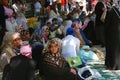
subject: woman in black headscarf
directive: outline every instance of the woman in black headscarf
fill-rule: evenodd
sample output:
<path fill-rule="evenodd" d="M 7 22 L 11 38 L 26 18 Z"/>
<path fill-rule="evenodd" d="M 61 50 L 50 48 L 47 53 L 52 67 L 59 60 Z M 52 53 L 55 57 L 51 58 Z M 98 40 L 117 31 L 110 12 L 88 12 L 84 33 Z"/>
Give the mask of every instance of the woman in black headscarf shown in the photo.
<path fill-rule="evenodd" d="M 6 15 L 5 17 L 5 12 L 3 4 L 3 0 L 0 0 L 0 46 L 2 44 L 3 36 L 5 35 L 6 27 L 5 28 L 6 24 L 5 26 L 5 20 L 7 17 Z"/>
<path fill-rule="evenodd" d="M 61 51 L 61 40 L 55 38 L 55 39 L 50 40 L 47 45 L 47 49 L 46 47 L 45 52 L 43 52 L 42 57 L 43 57 L 42 62 L 42 67 L 43 73 L 46 79 L 44 80 L 82 80 L 78 75 L 76 70 L 74 69 L 76 68 L 71 68 L 66 61 L 61 55 L 60 53 Z"/>
<path fill-rule="evenodd" d="M 120 61 L 119 63 L 120 59 L 120 0 L 113 0 L 113 5 L 114 5 L 111 9 L 107 14 L 106 19 L 106 27 L 105 25 L 106 31 L 105 29 L 106 37 L 106 54 L 105 65 L 106 65 L 108 69 L 119 70 L 120 68 Z"/>
<path fill-rule="evenodd" d="M 95 21 L 95 29 L 96 35 L 97 43 L 101 45 L 101 47 L 104 47 L 105 41 L 105 30 L 104 23 L 101 19 L 101 17 L 104 13 L 106 6 L 105 8 L 104 2 L 100 1 L 96 4 L 95 8 L 95 12 L 96 16 Z"/>

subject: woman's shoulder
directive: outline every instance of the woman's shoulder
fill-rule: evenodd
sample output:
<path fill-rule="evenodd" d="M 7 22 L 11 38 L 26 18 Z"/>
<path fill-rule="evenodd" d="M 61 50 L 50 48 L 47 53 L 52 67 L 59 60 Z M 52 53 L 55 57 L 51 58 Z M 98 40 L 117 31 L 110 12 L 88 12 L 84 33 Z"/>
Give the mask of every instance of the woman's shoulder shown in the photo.
<path fill-rule="evenodd" d="M 107 17 L 110 18 L 116 16 L 114 15 L 118 16 L 120 13 L 117 9 L 117 8 L 114 7 L 112 8 L 108 11 L 107 12 Z"/>
<path fill-rule="evenodd" d="M 5 54 L 10 55 L 13 56 L 11 55 L 15 56 L 12 48 L 10 47 L 5 47 L 1 50 L 1 54 L 7 53 Z"/>
<path fill-rule="evenodd" d="M 49 57 L 51 56 L 49 52 L 47 51 L 46 51 L 42 53 L 42 57 L 44 58 Z"/>

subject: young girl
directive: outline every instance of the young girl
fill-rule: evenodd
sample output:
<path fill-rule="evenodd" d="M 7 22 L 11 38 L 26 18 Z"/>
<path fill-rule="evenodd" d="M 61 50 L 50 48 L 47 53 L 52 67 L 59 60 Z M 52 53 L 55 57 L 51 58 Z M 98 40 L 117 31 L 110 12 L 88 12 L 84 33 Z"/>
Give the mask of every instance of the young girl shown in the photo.
<path fill-rule="evenodd" d="M 35 63 L 32 58 L 32 49 L 30 45 L 28 44 L 23 44 L 20 48 L 20 55 L 15 56 L 11 58 L 10 63 L 5 66 L 3 73 L 2 80 L 34 80 L 35 76 Z"/>

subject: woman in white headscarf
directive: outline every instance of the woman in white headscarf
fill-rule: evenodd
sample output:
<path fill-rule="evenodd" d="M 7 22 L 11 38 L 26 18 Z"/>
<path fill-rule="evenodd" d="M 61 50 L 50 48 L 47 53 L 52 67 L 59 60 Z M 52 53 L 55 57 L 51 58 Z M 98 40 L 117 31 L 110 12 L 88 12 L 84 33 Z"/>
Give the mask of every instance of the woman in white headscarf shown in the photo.
<path fill-rule="evenodd" d="M 0 48 L 0 69 L 3 70 L 5 66 L 5 65 L 9 63 L 11 58 L 14 56 L 19 55 L 19 47 L 21 46 L 22 42 L 21 38 L 19 33 L 10 32 L 6 32 L 4 37 L 3 40 L 2 44 Z"/>
<path fill-rule="evenodd" d="M 106 55 L 105 64 L 108 69 L 116 70 L 120 70 L 120 61 L 119 63 L 120 59 L 120 0 L 113 0 L 113 5 L 111 9 L 107 14 L 106 17 L 106 23 L 105 21 L 106 25 L 105 27 L 106 29 L 105 34 L 106 32 L 105 36 L 106 34 Z"/>

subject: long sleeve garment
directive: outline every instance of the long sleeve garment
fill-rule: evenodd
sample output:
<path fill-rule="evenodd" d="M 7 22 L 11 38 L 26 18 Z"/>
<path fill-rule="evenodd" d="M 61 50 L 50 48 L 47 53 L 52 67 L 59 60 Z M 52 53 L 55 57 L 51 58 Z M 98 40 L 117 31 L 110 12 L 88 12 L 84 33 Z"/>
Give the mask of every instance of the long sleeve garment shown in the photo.
<path fill-rule="evenodd" d="M 70 68 L 71 69 L 65 59 L 61 56 L 60 57 L 60 53 L 54 55 L 48 52 L 46 53 L 44 53 L 43 61 L 42 62 L 42 66 L 43 74 L 44 74 L 46 79 L 44 80 L 83 80 L 77 75 L 79 74 L 74 75 L 74 74 L 70 72 Z"/>
<path fill-rule="evenodd" d="M 76 57 L 78 52 L 79 52 L 80 48 L 80 40 L 77 38 L 71 35 L 67 35 L 66 37 L 62 39 L 63 43 L 62 44 L 62 54 L 64 58 L 72 57 Z"/>

